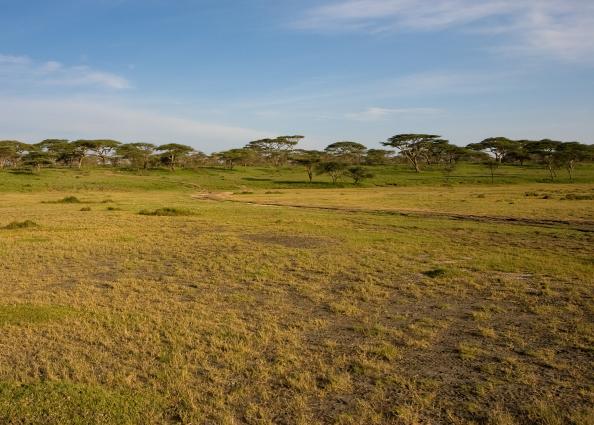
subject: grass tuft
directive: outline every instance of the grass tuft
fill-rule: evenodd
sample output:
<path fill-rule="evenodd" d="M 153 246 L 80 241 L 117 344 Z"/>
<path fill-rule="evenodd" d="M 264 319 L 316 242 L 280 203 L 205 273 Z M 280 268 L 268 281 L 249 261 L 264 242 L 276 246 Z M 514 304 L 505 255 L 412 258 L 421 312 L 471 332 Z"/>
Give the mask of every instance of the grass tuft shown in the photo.
<path fill-rule="evenodd" d="M 31 220 L 27 220 L 20 222 L 14 221 L 3 227 L 3 229 L 11 230 L 15 229 L 34 228 L 39 227 L 39 225 L 33 221 Z"/>
<path fill-rule="evenodd" d="M 77 197 L 73 196 L 67 196 L 56 202 L 61 203 L 79 203 L 81 202 Z"/>
<path fill-rule="evenodd" d="M 594 195 L 586 194 L 577 194 L 569 193 L 563 198 L 561 199 L 568 200 L 594 200 Z"/>
<path fill-rule="evenodd" d="M 422 274 L 431 278 L 435 278 L 440 277 L 446 274 L 446 270 L 441 268 L 437 268 L 435 269 L 429 270 L 422 273 Z"/>
<path fill-rule="evenodd" d="M 144 209 L 139 212 L 140 215 L 155 216 L 187 216 L 194 215 L 194 213 L 188 210 L 184 209 L 175 208 L 169 207 L 161 208 L 152 211 Z"/>

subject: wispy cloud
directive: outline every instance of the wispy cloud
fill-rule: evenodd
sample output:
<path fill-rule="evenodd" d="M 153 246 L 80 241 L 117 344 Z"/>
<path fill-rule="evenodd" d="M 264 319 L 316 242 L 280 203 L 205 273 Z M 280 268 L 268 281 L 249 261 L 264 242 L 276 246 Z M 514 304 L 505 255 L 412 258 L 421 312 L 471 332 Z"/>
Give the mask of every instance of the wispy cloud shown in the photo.
<path fill-rule="evenodd" d="M 185 143 L 204 150 L 219 150 L 240 145 L 257 138 L 270 137 L 274 134 L 242 127 L 201 121 L 137 107 L 133 105 L 98 99 L 33 99 L 6 97 L 0 97 L 0 127 L 3 133 L 2 137 L 32 142 L 53 137 L 72 139 L 106 137 L 128 142 L 138 141 L 151 142 L 156 144 L 174 142 Z"/>
<path fill-rule="evenodd" d="M 346 118 L 358 121 L 378 121 L 398 116 L 409 115 L 421 115 L 434 114 L 440 112 L 440 110 L 436 108 L 392 108 L 370 107 L 362 111 L 345 114 Z"/>
<path fill-rule="evenodd" d="M 357 31 L 371 33 L 383 33 L 393 31 L 438 31 L 446 29 L 452 29 L 494 34 L 505 39 L 499 41 L 499 48 L 507 52 L 520 52 L 524 54 L 545 55 L 567 60 L 583 61 L 589 59 L 589 55 L 594 54 L 594 3 L 590 0 L 435 0 L 343 0 L 327 3 L 307 10 L 303 16 L 293 24 L 300 29 L 320 31 Z"/>
<path fill-rule="evenodd" d="M 125 78 L 113 73 L 97 70 L 85 65 L 68 66 L 56 61 L 36 61 L 27 56 L 20 56 L 0 54 L 0 89 L 4 84 L 12 86 L 19 85 L 86 87 L 120 90 L 130 88 L 130 82 Z"/>

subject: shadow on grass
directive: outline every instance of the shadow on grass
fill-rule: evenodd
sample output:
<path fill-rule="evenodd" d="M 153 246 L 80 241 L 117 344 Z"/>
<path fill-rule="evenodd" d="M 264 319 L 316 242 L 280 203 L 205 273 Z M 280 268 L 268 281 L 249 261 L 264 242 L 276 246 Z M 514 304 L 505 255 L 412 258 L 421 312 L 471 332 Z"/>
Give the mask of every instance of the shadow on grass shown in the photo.
<path fill-rule="evenodd" d="M 314 182 L 299 181 L 275 180 L 273 183 L 280 185 L 297 186 L 305 188 L 340 188 L 351 187 L 352 185 L 348 183 L 343 183 L 339 182 L 335 184 L 328 182 L 312 181 Z"/>
<path fill-rule="evenodd" d="M 267 178 L 261 178 L 249 177 L 245 177 L 241 179 L 243 180 L 250 181 L 260 181 L 265 182 L 270 181 L 273 179 Z"/>

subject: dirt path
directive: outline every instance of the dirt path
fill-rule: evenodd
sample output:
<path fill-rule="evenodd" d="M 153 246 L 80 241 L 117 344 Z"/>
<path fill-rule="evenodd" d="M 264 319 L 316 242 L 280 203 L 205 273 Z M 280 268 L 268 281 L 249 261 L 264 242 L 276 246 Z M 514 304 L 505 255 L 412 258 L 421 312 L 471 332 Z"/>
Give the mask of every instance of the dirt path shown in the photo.
<path fill-rule="evenodd" d="M 394 215 L 427 218 L 442 218 L 456 220 L 461 220 L 490 223 L 503 223 L 542 227 L 557 228 L 566 228 L 582 232 L 594 232 L 594 221 L 582 220 L 567 220 L 535 219 L 523 217 L 497 216 L 465 214 L 433 211 L 413 210 L 373 209 L 330 206 L 312 205 L 294 204 L 264 201 L 259 202 L 232 198 L 233 192 L 205 192 L 191 196 L 195 199 L 208 200 L 223 202 L 231 202 L 258 206 L 294 208 L 333 211 L 352 213 L 364 213 Z"/>

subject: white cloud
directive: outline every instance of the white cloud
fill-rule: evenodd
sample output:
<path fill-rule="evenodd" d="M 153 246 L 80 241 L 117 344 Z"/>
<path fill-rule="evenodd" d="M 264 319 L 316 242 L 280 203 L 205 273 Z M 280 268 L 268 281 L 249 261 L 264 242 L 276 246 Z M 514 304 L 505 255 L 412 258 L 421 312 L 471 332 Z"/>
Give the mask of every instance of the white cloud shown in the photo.
<path fill-rule="evenodd" d="M 130 83 L 123 77 L 112 73 L 96 70 L 87 66 L 68 66 L 56 61 L 48 61 L 44 62 L 36 61 L 26 56 L 13 56 L 0 54 L 0 88 L 5 85 L 11 89 L 20 84 L 28 87 L 35 86 L 44 86 L 48 85 L 110 89 L 120 90 L 130 88 Z"/>
<path fill-rule="evenodd" d="M 594 54 L 594 2 L 590 0 L 483 0 L 343 0 L 329 3 L 309 9 L 295 24 L 297 28 L 320 31 L 361 31 L 371 33 L 391 31 L 437 31 L 449 28 L 460 30 L 471 30 L 476 33 L 492 33 L 506 38 L 499 47 L 507 52 L 519 52 L 523 54 L 545 55 L 567 60 L 581 61 L 590 60 L 589 56 Z"/>
<path fill-rule="evenodd" d="M 386 119 L 391 117 L 405 115 L 421 115 L 434 114 L 440 112 L 440 110 L 435 108 L 393 108 L 369 107 L 363 111 L 346 114 L 346 117 L 358 121 L 377 121 Z"/>
<path fill-rule="evenodd" d="M 202 150 L 213 151 L 239 146 L 257 138 L 270 137 L 272 134 L 246 128 L 203 122 L 191 119 L 173 116 L 117 103 L 88 99 L 84 100 L 0 98 L 0 127 L 3 133 L 1 137 L 33 142 L 52 137 L 73 139 L 84 138 L 111 138 L 127 142 L 140 141 L 156 143 L 166 143 L 175 142 L 188 144 Z"/>
<path fill-rule="evenodd" d="M 20 56 L 6 55 L 0 54 L 0 65 L 25 65 L 30 63 L 30 59 L 28 57 L 24 56 Z"/>

